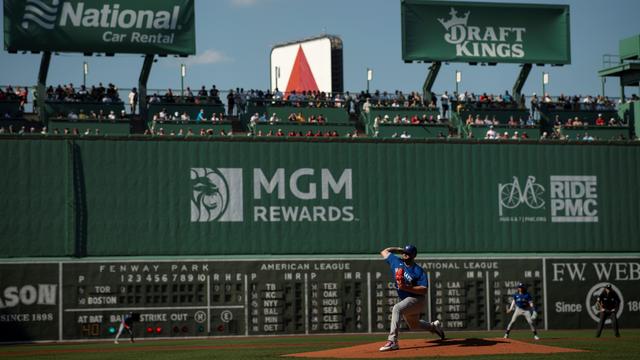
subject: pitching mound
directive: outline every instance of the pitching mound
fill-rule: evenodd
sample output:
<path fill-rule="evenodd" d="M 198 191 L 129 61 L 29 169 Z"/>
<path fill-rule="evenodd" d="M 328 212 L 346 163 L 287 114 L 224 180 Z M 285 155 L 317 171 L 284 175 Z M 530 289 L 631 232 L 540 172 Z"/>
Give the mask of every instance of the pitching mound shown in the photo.
<path fill-rule="evenodd" d="M 379 347 L 383 345 L 384 341 L 344 348 L 286 355 L 293 357 L 326 358 L 407 358 L 437 356 L 457 356 L 490 355 L 531 353 L 540 353 L 544 354 L 551 353 L 583 352 L 583 350 L 570 349 L 525 342 L 509 339 L 496 338 L 492 339 L 472 339 L 453 339 L 439 340 L 409 339 L 400 341 L 400 349 L 396 351 L 379 352 Z"/>

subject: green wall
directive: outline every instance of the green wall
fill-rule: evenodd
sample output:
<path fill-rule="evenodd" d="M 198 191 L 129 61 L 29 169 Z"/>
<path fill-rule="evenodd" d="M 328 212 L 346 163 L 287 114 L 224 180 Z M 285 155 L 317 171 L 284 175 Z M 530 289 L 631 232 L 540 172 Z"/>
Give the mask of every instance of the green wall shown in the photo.
<path fill-rule="evenodd" d="M 640 251 L 637 235 L 640 231 L 638 194 L 640 146 L 628 143 L 606 144 L 522 143 L 357 141 L 340 140 L 312 142 L 238 139 L 216 141 L 103 139 L 99 140 L 49 140 L 4 138 L 0 142 L 0 218 L 0 244 L 3 256 L 57 256 L 271 254 L 373 254 L 389 244 L 414 243 L 425 253 L 512 252 L 613 252 Z"/>

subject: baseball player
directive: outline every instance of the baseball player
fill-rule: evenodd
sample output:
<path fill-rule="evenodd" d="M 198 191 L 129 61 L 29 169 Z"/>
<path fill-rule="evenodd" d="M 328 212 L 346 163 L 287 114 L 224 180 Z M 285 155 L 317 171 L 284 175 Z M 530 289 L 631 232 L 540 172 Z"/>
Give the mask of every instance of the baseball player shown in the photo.
<path fill-rule="evenodd" d="M 617 312 L 620 304 L 620 300 L 616 292 L 612 290 L 612 284 L 607 284 L 597 298 L 597 304 L 599 312 L 599 316 L 600 320 L 596 334 L 596 337 L 600 337 L 606 321 L 610 316 L 615 336 L 620 338 L 620 335 L 617 320 Z"/>
<path fill-rule="evenodd" d="M 397 291 L 400 301 L 393 307 L 390 332 L 388 337 L 388 341 L 379 349 L 380 352 L 398 350 L 399 349 L 398 340 L 398 333 L 400 321 L 401 315 L 411 330 L 422 330 L 437 334 L 442 339 L 446 338 L 440 321 L 437 320 L 431 323 L 420 319 L 420 314 L 424 311 L 428 284 L 426 274 L 422 268 L 416 264 L 414 260 L 417 254 L 417 248 L 412 245 L 407 245 L 403 248 L 395 247 L 390 247 L 380 251 L 382 256 L 389 265 L 396 284 Z M 401 258 L 394 255 L 395 254 L 400 254 Z"/>
<path fill-rule="evenodd" d="M 514 314 L 506 329 L 504 336 L 505 339 L 509 338 L 509 334 L 512 326 L 520 315 L 524 316 L 534 334 L 534 340 L 540 340 L 539 336 L 537 335 L 537 331 L 533 322 L 537 316 L 531 295 L 527 291 L 527 287 L 522 283 L 518 283 L 518 291 L 511 297 L 513 298 L 507 313 L 508 314 L 515 310 Z"/>
<path fill-rule="evenodd" d="M 130 312 L 126 314 L 125 314 L 120 324 L 120 326 L 114 342 L 115 344 L 119 344 L 118 340 L 120 336 L 123 332 L 125 330 L 129 333 L 130 337 L 130 342 L 134 343 L 134 339 L 133 324 L 136 318 L 136 314 Z"/>

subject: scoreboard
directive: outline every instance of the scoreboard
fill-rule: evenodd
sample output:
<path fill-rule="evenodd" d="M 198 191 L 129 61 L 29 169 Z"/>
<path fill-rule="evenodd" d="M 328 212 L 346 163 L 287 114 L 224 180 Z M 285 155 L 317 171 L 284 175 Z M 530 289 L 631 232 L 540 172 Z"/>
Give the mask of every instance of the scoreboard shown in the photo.
<path fill-rule="evenodd" d="M 64 340 L 113 338 L 124 315 L 129 312 L 140 313 L 140 321 L 133 326 L 137 338 L 341 333 L 383 333 L 389 330 L 392 307 L 398 300 L 391 272 L 383 259 L 331 259 L 303 260 L 283 259 L 279 260 L 159 260 L 73 261 L 30 263 L 12 262 L 0 263 L 0 342 L 40 340 Z M 511 318 L 505 312 L 520 281 L 527 284 L 539 314 L 538 328 L 594 328 L 597 320 L 593 306 L 601 288 L 611 282 L 623 301 L 619 315 L 621 327 L 640 327 L 640 289 L 635 285 L 640 279 L 640 262 L 635 258 L 488 258 L 416 259 L 430 278 L 423 318 L 432 321 L 439 318 L 447 330 L 502 330 Z M 516 327 L 527 328 L 523 319 Z"/>

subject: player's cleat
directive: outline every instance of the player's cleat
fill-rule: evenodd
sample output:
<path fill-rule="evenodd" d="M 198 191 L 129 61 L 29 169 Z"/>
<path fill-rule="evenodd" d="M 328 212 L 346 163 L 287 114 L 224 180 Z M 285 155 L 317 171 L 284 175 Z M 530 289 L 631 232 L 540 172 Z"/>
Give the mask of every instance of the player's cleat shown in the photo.
<path fill-rule="evenodd" d="M 397 350 L 399 349 L 399 347 L 397 343 L 389 340 L 381 347 L 380 347 L 379 351 L 381 352 Z"/>
<path fill-rule="evenodd" d="M 437 320 L 432 323 L 433 327 L 434 325 L 434 330 L 436 334 L 440 337 L 441 341 L 445 339 L 445 335 L 444 331 L 442 327 L 442 322 L 438 320 Z"/>
<path fill-rule="evenodd" d="M 120 343 L 116 340 L 115 339 L 114 344 L 118 344 Z"/>
<path fill-rule="evenodd" d="M 509 335 L 508 334 L 504 334 L 503 338 L 506 339 L 510 338 L 509 337 Z"/>
<path fill-rule="evenodd" d="M 534 335 L 534 340 L 540 340 L 540 337 L 536 335 Z"/>

